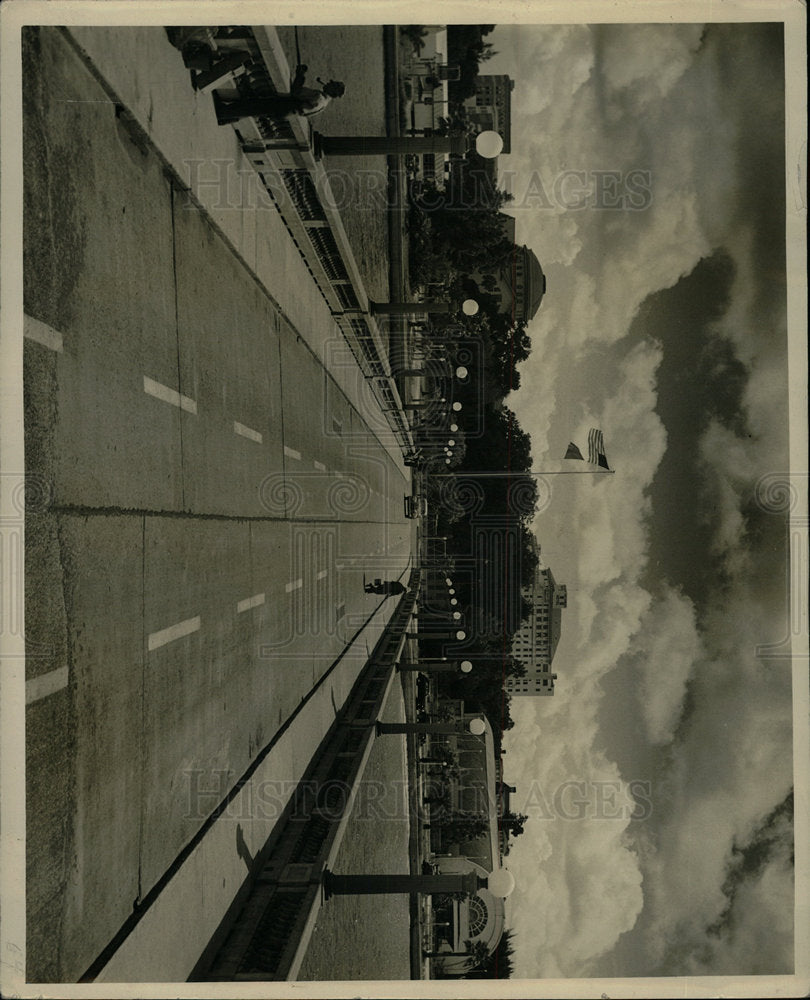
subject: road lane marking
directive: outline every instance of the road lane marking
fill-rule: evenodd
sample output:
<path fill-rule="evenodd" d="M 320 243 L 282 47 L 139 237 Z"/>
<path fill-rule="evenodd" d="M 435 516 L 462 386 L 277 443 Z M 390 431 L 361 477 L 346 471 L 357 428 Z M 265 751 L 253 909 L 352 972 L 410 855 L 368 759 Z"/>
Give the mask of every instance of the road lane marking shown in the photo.
<path fill-rule="evenodd" d="M 324 570 L 320 571 L 317 573 L 316 580 L 321 580 L 327 577 L 328 573 L 328 570 Z"/>
<path fill-rule="evenodd" d="M 234 421 L 234 432 L 244 437 L 261 444 L 263 439 L 262 434 L 259 432 L 237 421 Z"/>
<path fill-rule="evenodd" d="M 26 705 L 30 704 L 57 692 L 66 687 L 68 683 L 68 668 L 65 666 L 26 681 Z"/>
<path fill-rule="evenodd" d="M 56 352 L 61 352 L 63 348 L 63 341 L 62 334 L 46 324 L 27 315 L 24 315 L 24 337 Z"/>
<path fill-rule="evenodd" d="M 197 411 L 197 405 L 195 400 L 181 394 L 175 390 L 156 381 L 144 375 L 144 391 L 154 397 L 171 404 L 177 406 L 186 411 L 196 415 Z"/>
<path fill-rule="evenodd" d="M 237 603 L 237 613 L 241 613 L 261 605 L 265 603 L 265 593 L 260 593 L 245 599 Z"/>
<path fill-rule="evenodd" d="M 299 578 L 293 581 L 292 581 L 285 585 L 285 590 L 288 594 L 292 592 L 303 587 L 303 578 Z"/>
<path fill-rule="evenodd" d="M 152 651 L 168 643 L 192 633 L 200 629 L 201 621 L 200 616 L 196 616 L 159 631 L 150 634 L 148 638 L 148 650 Z"/>
<path fill-rule="evenodd" d="M 287 446 L 284 446 L 284 453 L 286 456 L 294 459 L 300 461 L 302 457 L 300 452 Z"/>
<path fill-rule="evenodd" d="M 316 469 L 320 471 L 326 471 L 326 465 L 316 460 L 315 460 L 313 464 Z"/>

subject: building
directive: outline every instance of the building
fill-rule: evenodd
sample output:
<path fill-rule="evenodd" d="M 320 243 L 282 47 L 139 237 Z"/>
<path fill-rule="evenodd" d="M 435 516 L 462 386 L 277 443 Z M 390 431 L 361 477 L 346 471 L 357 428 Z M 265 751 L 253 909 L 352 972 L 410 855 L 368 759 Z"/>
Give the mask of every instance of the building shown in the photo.
<path fill-rule="evenodd" d="M 501 833 L 499 827 L 501 790 L 500 761 L 496 759 L 494 737 L 490 724 L 485 720 L 485 732 L 480 737 L 466 732 L 431 738 L 445 744 L 454 753 L 459 769 L 458 777 L 452 780 L 449 808 L 454 812 L 478 815 L 486 818 L 486 831 L 472 840 L 452 841 L 443 836 L 439 825 L 431 830 L 431 844 L 435 849 L 432 862 L 440 873 L 455 873 L 473 870 L 483 877 L 501 867 Z M 505 902 L 484 888 L 470 898 L 454 898 L 432 897 L 432 932 L 434 949 L 448 953 L 442 960 L 444 975 L 462 975 L 468 968 L 466 958 L 453 953 L 464 952 L 468 940 L 474 944 L 484 942 L 491 954 L 497 946 L 505 928 Z M 455 720 L 465 724 L 480 714 L 465 713 L 463 702 L 447 702 Z"/>
<path fill-rule="evenodd" d="M 468 120 L 477 126 L 479 131 L 494 130 L 503 138 L 503 153 L 511 153 L 511 94 L 515 84 L 507 74 L 497 74 L 483 75 L 479 74 L 476 80 L 476 94 L 464 100 Z"/>
<path fill-rule="evenodd" d="M 514 637 L 511 651 L 513 656 L 526 666 L 527 672 L 525 677 L 508 677 L 505 686 L 506 692 L 511 695 L 553 695 L 557 674 L 551 672 L 551 665 L 560 639 L 562 611 L 567 605 L 567 587 L 557 583 L 550 569 L 538 567 L 531 586 L 522 592 L 531 605 L 530 614 Z"/>
<path fill-rule="evenodd" d="M 490 271 L 476 272 L 471 276 L 482 292 L 497 295 L 500 300 L 499 311 L 511 313 L 516 322 L 527 322 L 533 318 L 539 308 L 546 291 L 546 279 L 541 266 L 533 251 L 526 246 L 517 246 L 515 242 L 515 217 L 500 212 L 505 237 L 514 246 L 514 252 L 499 266 Z"/>
<path fill-rule="evenodd" d="M 446 26 L 432 26 L 428 27 L 419 56 L 414 55 L 402 65 L 402 82 L 406 98 L 404 112 L 408 133 L 415 135 L 430 135 L 440 129 L 440 119 L 448 115 L 449 95 L 449 80 L 458 78 L 459 66 L 448 66 L 446 61 L 447 43 Z M 413 155 L 419 177 L 440 187 L 444 187 L 450 167 L 448 154 L 423 153 Z"/>

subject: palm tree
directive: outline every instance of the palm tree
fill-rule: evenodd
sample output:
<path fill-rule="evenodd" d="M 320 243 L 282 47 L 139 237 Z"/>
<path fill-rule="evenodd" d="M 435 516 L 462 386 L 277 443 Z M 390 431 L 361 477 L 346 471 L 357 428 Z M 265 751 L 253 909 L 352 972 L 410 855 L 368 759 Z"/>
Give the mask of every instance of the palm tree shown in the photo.
<path fill-rule="evenodd" d="M 465 978 L 480 978 L 503 979 L 511 978 L 514 968 L 512 957 L 514 953 L 513 932 L 507 928 L 503 933 L 495 949 L 487 954 L 483 961 L 474 966 L 465 974 Z"/>

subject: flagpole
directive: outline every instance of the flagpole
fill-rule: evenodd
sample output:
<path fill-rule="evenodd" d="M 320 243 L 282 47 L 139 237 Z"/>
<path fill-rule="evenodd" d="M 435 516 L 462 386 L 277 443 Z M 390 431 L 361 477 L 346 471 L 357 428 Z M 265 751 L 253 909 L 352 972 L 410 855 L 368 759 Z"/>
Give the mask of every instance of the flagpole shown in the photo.
<path fill-rule="evenodd" d="M 548 471 L 534 470 L 499 472 L 470 472 L 462 470 L 457 472 L 435 473 L 431 474 L 433 478 L 460 476 L 468 478 L 485 477 L 509 477 L 516 478 L 522 476 L 541 476 L 556 475 L 615 474 L 615 470 L 593 469 L 595 470 L 562 470 Z"/>

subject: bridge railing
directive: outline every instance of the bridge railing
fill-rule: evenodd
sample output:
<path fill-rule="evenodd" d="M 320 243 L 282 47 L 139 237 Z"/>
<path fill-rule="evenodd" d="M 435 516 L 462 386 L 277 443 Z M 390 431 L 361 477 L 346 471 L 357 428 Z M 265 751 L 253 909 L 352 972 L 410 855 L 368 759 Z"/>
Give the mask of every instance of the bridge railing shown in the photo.
<path fill-rule="evenodd" d="M 387 350 L 375 317 L 369 312 L 369 300 L 336 203 L 325 168 L 312 151 L 311 127 L 304 117 L 294 115 L 281 120 L 268 117 L 242 118 L 235 127 L 243 150 L 274 203 L 383 412 L 401 450 L 408 451 L 413 445 L 410 427 L 391 368 Z M 242 96 L 265 96 L 289 90 L 291 72 L 276 32 L 272 27 L 255 26 L 232 33 L 218 33 L 214 42 L 223 56 L 234 49 L 250 51 L 251 61 L 236 79 Z"/>

